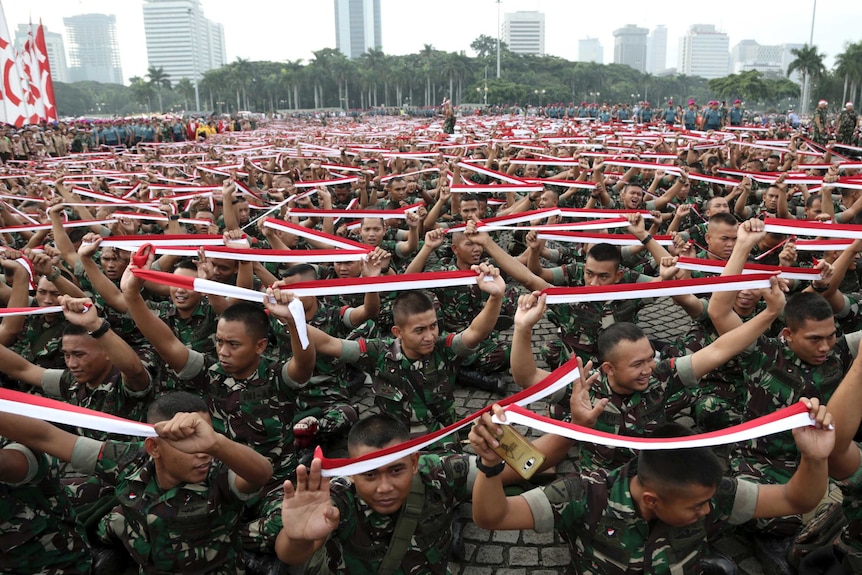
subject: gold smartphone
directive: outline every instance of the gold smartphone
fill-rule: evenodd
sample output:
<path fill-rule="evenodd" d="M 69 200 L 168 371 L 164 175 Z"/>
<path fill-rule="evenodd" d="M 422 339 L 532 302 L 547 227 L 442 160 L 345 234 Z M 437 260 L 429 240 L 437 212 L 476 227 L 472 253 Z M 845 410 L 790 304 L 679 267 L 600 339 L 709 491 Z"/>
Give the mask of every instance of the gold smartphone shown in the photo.
<path fill-rule="evenodd" d="M 539 469 L 545 460 L 545 456 L 534 447 L 526 438 L 511 425 L 501 425 L 504 434 L 496 438 L 500 445 L 492 450 L 525 479 L 530 479 Z"/>

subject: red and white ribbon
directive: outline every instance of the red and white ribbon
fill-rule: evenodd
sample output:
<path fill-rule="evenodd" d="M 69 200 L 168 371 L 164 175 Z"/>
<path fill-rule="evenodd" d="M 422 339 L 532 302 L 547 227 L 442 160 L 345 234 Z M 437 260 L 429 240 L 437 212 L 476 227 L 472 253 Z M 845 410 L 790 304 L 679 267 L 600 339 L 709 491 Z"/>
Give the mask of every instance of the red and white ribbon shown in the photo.
<path fill-rule="evenodd" d="M 593 244 L 598 243 L 606 243 L 619 246 L 639 246 L 644 244 L 638 238 L 631 234 L 591 234 L 575 232 L 545 232 L 541 231 L 537 234 L 539 239 L 551 240 L 560 242 Z M 657 241 L 660 245 L 673 245 L 673 240 L 671 236 L 654 236 L 653 239 Z"/>
<path fill-rule="evenodd" d="M 807 407 L 801 401 L 770 414 L 723 430 L 689 436 L 670 438 L 633 437 L 616 435 L 569 423 L 563 422 L 538 415 L 517 405 L 505 406 L 506 424 L 516 424 L 525 425 L 546 433 L 551 433 L 572 439 L 600 445 L 641 450 L 662 450 L 717 446 L 754 439 L 802 427 L 813 426 L 815 422 L 810 418 Z M 494 415 L 494 423 L 501 423 Z"/>
<path fill-rule="evenodd" d="M 795 243 L 795 247 L 797 251 L 826 251 L 843 250 L 850 247 L 854 240 L 850 239 L 815 240 L 798 239 Z"/>
<path fill-rule="evenodd" d="M 319 242 L 336 248 L 349 249 L 363 249 L 369 252 L 374 250 L 370 246 L 351 240 L 328 234 L 314 230 L 285 221 L 273 218 L 266 218 L 264 221 L 264 226 Z"/>
<path fill-rule="evenodd" d="M 637 213 L 642 215 L 643 219 L 654 219 L 654 216 L 647 210 L 608 209 L 565 208 L 559 208 L 560 215 L 564 217 L 581 218 L 595 218 L 600 219 L 612 217 L 626 216 L 627 214 Z"/>
<path fill-rule="evenodd" d="M 62 306 L 47 306 L 43 307 L 35 307 L 13 308 L 0 308 L 0 317 L 13 316 L 21 316 L 38 315 L 58 313 L 62 313 L 63 309 Z"/>
<path fill-rule="evenodd" d="M 331 262 L 364 261 L 368 256 L 368 252 L 364 250 L 333 249 L 329 250 L 285 250 L 242 248 L 234 248 L 226 246 L 213 245 L 204 248 L 204 254 L 207 258 L 211 258 L 246 261 L 292 263 L 312 263 Z M 187 257 L 194 257 L 198 255 L 199 246 L 178 246 L 154 246 L 155 253 L 159 255 L 171 255 Z M 137 247 L 128 244 L 119 247 L 128 251 L 136 251 Z"/>
<path fill-rule="evenodd" d="M 764 218 L 764 228 L 766 232 L 793 235 L 816 237 L 847 238 L 853 239 L 862 238 L 862 225 L 844 224 L 839 224 L 798 220 L 789 220 L 774 218 Z"/>
<path fill-rule="evenodd" d="M 784 278 L 811 281 L 823 279 L 821 273 L 818 269 L 784 266 L 775 266 L 760 264 L 746 263 L 742 273 L 747 274 L 778 273 Z M 714 260 L 684 257 L 680 257 L 676 266 L 679 269 L 689 270 L 720 274 L 724 269 L 726 262 Z"/>
<path fill-rule="evenodd" d="M 527 193 L 537 191 L 543 191 L 544 187 L 540 184 L 503 184 L 481 185 L 468 185 L 451 185 L 449 190 L 453 193 L 505 193 L 509 192 L 522 193 Z"/>
<path fill-rule="evenodd" d="M 769 288 L 772 274 L 753 274 L 747 275 L 722 276 L 713 278 L 675 280 L 629 284 L 617 284 L 605 286 L 563 287 L 550 287 L 541 292 L 547 295 L 547 304 L 575 303 L 653 298 L 678 295 Z"/>
<path fill-rule="evenodd" d="M 140 235 L 112 236 L 102 240 L 100 246 L 122 249 L 129 251 L 135 251 L 141 246 L 148 243 L 156 247 L 171 246 L 214 246 L 223 245 L 224 241 L 223 236 L 214 234 L 161 234 L 159 235 Z"/>
<path fill-rule="evenodd" d="M 610 218 L 602 220 L 598 220 L 581 222 L 574 222 L 533 226 L 490 225 L 482 228 L 483 231 L 492 230 L 527 230 L 550 231 L 568 231 L 606 229 L 612 229 L 626 227 L 630 224 L 626 218 L 620 217 L 618 218 Z"/>

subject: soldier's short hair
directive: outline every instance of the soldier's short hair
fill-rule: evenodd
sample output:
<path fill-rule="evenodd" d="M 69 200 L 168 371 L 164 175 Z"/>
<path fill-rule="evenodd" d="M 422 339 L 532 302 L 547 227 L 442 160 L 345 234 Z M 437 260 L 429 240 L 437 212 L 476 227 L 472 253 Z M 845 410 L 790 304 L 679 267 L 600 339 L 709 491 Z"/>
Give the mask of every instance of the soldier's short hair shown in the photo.
<path fill-rule="evenodd" d="M 734 215 L 728 212 L 722 212 L 714 214 L 710 217 L 708 223 L 708 227 L 714 224 L 719 225 L 727 225 L 735 227 L 738 226 L 738 222 L 734 216 Z"/>
<path fill-rule="evenodd" d="M 787 299 L 784 312 L 785 316 L 785 324 L 789 330 L 801 329 L 806 321 L 821 321 L 833 318 L 833 311 L 830 305 L 822 295 L 812 292 L 798 292 Z"/>
<path fill-rule="evenodd" d="M 587 254 L 587 257 L 599 262 L 613 262 L 618 266 L 621 264 L 621 253 L 618 247 L 608 243 L 597 243 L 591 247 Z"/>
<path fill-rule="evenodd" d="M 237 302 L 226 308 L 222 314 L 220 319 L 226 322 L 235 321 L 243 323 L 248 334 L 255 340 L 266 338 L 269 332 L 268 318 L 265 312 L 259 305 L 248 302 Z"/>
<path fill-rule="evenodd" d="M 284 278 L 296 276 L 301 276 L 310 275 L 315 278 L 317 277 L 317 273 L 315 269 L 312 265 L 306 263 L 302 263 L 293 266 L 287 269 L 283 275 Z"/>
<path fill-rule="evenodd" d="M 426 293 L 418 290 L 402 291 L 394 300 L 392 306 L 393 319 L 396 325 L 403 325 L 409 316 L 420 314 L 434 309 L 432 300 Z"/>
<path fill-rule="evenodd" d="M 643 330 L 633 323 L 627 322 L 618 322 L 611 325 L 600 333 L 597 342 L 597 348 L 599 363 L 604 362 L 617 346 L 620 342 L 625 341 L 637 342 L 647 337 Z"/>
<path fill-rule="evenodd" d="M 395 441 L 402 442 L 409 440 L 410 436 L 407 428 L 403 422 L 388 414 L 373 414 L 360 420 L 351 427 L 348 436 L 348 450 L 352 453 L 356 447 L 364 446 L 379 449 Z"/>
<path fill-rule="evenodd" d="M 820 195 L 818 194 L 810 194 L 805 203 L 805 207 L 808 208 L 812 207 L 815 201 L 821 201 L 822 199 Z"/>
<path fill-rule="evenodd" d="M 184 269 L 193 271 L 197 271 L 197 265 L 190 257 L 185 257 L 178 260 L 174 267 L 174 270 L 180 269 Z"/>
<path fill-rule="evenodd" d="M 88 330 L 82 326 L 69 323 L 67 323 L 63 330 L 62 335 L 65 336 L 69 336 L 88 335 Z"/>
<path fill-rule="evenodd" d="M 659 484 L 680 486 L 687 485 L 698 485 L 708 487 L 717 487 L 723 476 L 721 464 L 717 456 L 708 447 L 695 447 L 697 448 L 661 450 L 641 450 L 638 456 L 637 474 L 641 483 Z M 693 435 L 691 430 L 682 424 L 671 422 L 657 425 L 649 436 L 656 438 L 681 437 Z"/>
<path fill-rule="evenodd" d="M 150 404 L 147 414 L 147 422 L 151 424 L 169 420 L 179 413 L 192 413 L 201 412 L 208 413 L 208 409 L 206 404 L 203 399 L 198 396 L 188 392 L 182 391 L 177 391 L 164 394 L 158 397 Z"/>
<path fill-rule="evenodd" d="M 467 193 L 462 195 L 461 199 L 461 203 L 473 201 L 479 202 L 481 205 L 483 198 L 479 194 L 471 193 Z"/>

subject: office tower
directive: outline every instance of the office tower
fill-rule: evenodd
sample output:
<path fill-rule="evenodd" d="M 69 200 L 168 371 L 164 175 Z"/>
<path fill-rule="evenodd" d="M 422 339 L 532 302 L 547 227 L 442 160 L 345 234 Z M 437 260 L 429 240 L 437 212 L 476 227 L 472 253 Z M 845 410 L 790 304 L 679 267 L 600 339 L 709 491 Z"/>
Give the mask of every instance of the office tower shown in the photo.
<path fill-rule="evenodd" d="M 647 37 L 649 33 L 648 29 L 639 27 L 633 24 L 629 24 L 624 27 L 613 31 L 615 40 L 614 51 L 614 63 L 626 65 L 631 67 L 640 72 L 644 72 L 646 68 L 647 42 Z"/>
<path fill-rule="evenodd" d="M 544 13 L 533 11 L 521 11 L 505 14 L 501 40 L 506 43 L 510 51 L 520 54 L 541 56 L 545 56 L 545 18 Z"/>
<path fill-rule="evenodd" d="M 729 69 L 729 38 L 727 34 L 717 31 L 714 25 L 698 24 L 691 26 L 687 34 L 680 39 L 679 62 L 678 73 L 693 76 L 697 76 L 709 79 L 727 76 Z"/>
<path fill-rule="evenodd" d="M 63 18 L 69 42 L 69 78 L 70 82 L 87 81 L 122 84 L 124 80 L 121 67 L 116 28 L 116 19 L 115 15 L 95 14 L 85 14 Z"/>
<path fill-rule="evenodd" d="M 659 74 L 667 68 L 667 28 L 663 25 L 659 25 L 653 29 L 648 38 L 647 51 L 647 64 L 646 71 L 652 74 Z"/>
<path fill-rule="evenodd" d="M 143 12 L 148 62 L 149 66 L 163 69 L 168 74 L 168 78 L 173 85 L 183 78 L 199 82 L 204 72 L 222 67 L 226 64 L 226 57 L 223 26 L 207 19 L 204 15 L 200 0 L 144 0 Z"/>
<path fill-rule="evenodd" d="M 603 63 L 603 48 L 600 42 L 597 38 L 588 38 L 584 39 L 580 39 L 578 46 L 578 62 L 586 62 Z"/>
<path fill-rule="evenodd" d="M 803 44 L 760 45 L 756 40 L 748 39 L 739 42 L 731 51 L 731 73 L 738 73 L 753 70 L 759 71 L 765 75 L 777 77 L 784 77 L 789 65 L 795 58 L 791 50 L 803 48 Z M 791 79 L 796 82 L 801 83 L 801 75 L 797 72 L 791 75 Z"/>
<path fill-rule="evenodd" d="M 334 0 L 335 10 L 336 48 L 349 58 L 358 58 L 372 48 L 382 49 L 381 19 L 380 12 L 380 0 Z"/>

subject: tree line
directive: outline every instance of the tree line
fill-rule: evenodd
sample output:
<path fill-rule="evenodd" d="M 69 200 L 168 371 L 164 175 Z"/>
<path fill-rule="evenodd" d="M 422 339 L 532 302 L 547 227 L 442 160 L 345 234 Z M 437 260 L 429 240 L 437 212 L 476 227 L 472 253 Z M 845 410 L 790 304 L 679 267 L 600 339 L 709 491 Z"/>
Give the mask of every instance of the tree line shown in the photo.
<path fill-rule="evenodd" d="M 201 108 L 218 113 L 230 113 L 242 110 L 265 112 L 326 108 L 365 109 L 372 107 L 429 107 L 439 105 L 444 97 L 450 97 L 455 105 L 474 104 L 537 106 L 574 103 L 632 103 L 649 100 L 653 107 L 663 107 L 669 99 L 681 104 L 693 97 L 700 104 L 712 99 L 731 101 L 738 98 L 746 102 L 746 108 L 766 111 L 799 106 L 800 86 L 786 78 L 749 71 L 712 80 L 686 75 L 654 76 L 623 65 L 574 62 L 553 56 L 518 55 L 501 43 L 501 78 L 496 78 L 496 39 L 483 34 L 469 45 L 476 56 L 438 50 L 428 43 L 416 54 L 390 55 L 373 48 L 357 59 L 349 59 L 336 49 L 326 48 L 314 52 L 310 61 L 252 61 L 240 58 L 220 68 L 208 71 L 198 80 Z M 173 112 L 195 109 L 194 84 L 189 78 L 171 79 L 162 68 L 150 67 L 145 77 L 132 77 L 128 86 L 84 82 L 72 84 L 55 83 L 59 113 L 69 116 Z M 827 99 L 836 110 L 848 99 L 856 102 L 862 79 L 862 42 L 846 45 L 833 70 L 827 70 L 815 45 L 796 49 L 787 74 L 796 71 L 812 80 L 811 100 Z"/>

